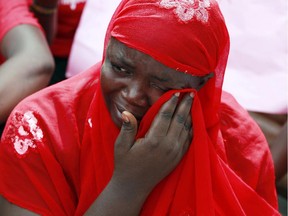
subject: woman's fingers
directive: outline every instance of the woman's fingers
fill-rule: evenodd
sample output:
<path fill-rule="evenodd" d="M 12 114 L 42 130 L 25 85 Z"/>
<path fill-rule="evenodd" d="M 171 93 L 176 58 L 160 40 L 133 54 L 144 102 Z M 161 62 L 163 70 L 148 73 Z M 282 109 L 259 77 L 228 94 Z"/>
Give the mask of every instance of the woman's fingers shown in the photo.
<path fill-rule="evenodd" d="M 194 92 L 186 94 L 182 100 L 178 104 L 179 97 L 179 93 L 174 94 L 161 108 L 159 111 L 145 137 L 162 137 L 169 136 L 174 139 L 177 139 L 180 135 L 185 125 L 186 120 L 189 115 L 190 117 L 190 111 L 194 96 Z"/>
<path fill-rule="evenodd" d="M 179 137 L 179 143 L 183 145 L 182 148 L 182 154 L 185 154 L 189 147 L 193 137 L 193 127 L 191 117 L 191 115 L 188 115 L 186 121 L 184 125 L 184 127 Z"/>
<path fill-rule="evenodd" d="M 161 137 L 166 136 L 172 119 L 174 115 L 174 113 L 176 109 L 180 93 L 176 93 L 164 104 L 163 104 L 157 115 L 152 123 L 151 127 L 150 128 L 146 135 L 146 137 Z"/>
<path fill-rule="evenodd" d="M 123 124 L 119 135 L 117 138 L 114 149 L 115 149 L 115 168 L 113 178 L 121 182 L 125 182 L 131 184 L 141 184 L 143 188 L 152 188 L 162 179 L 170 173 L 177 165 L 189 147 L 192 137 L 191 130 L 192 124 L 190 111 L 193 100 L 193 95 L 187 94 L 179 101 L 179 93 L 174 95 L 162 106 L 154 120 L 148 132 L 144 138 L 138 139 L 135 143 L 135 138 L 137 131 L 137 121 L 131 113 L 127 112 L 123 112 Z"/>
<path fill-rule="evenodd" d="M 189 127 L 191 126 L 191 118 L 190 114 L 191 106 L 193 101 L 194 93 L 190 92 L 192 93 L 186 94 L 177 107 L 169 128 L 168 134 L 171 138 L 178 139 L 178 138 L 181 134 L 183 130 L 184 131 Z"/>

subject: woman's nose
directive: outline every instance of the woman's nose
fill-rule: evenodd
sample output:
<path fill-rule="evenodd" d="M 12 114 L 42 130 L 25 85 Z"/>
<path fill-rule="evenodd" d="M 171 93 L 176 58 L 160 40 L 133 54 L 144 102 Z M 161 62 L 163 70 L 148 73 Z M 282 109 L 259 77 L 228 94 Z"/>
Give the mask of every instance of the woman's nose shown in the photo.
<path fill-rule="evenodd" d="M 134 82 L 132 81 L 129 86 L 128 85 L 124 92 L 124 96 L 129 103 L 133 105 L 138 106 L 144 107 L 148 105 L 148 97 L 147 93 L 148 89 L 146 88 L 145 90 L 145 85 L 141 82 Z"/>

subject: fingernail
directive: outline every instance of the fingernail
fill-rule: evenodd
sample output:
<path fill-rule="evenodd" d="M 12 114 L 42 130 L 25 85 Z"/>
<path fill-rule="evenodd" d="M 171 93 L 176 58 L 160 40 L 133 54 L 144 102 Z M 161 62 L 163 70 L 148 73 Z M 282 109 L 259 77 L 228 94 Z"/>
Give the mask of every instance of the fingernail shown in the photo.
<path fill-rule="evenodd" d="M 194 94 L 195 96 L 194 92 L 191 92 L 190 95 L 190 97 L 194 98 Z"/>
<path fill-rule="evenodd" d="M 180 92 L 176 92 L 174 95 L 177 97 L 181 96 L 180 95 Z"/>
<path fill-rule="evenodd" d="M 121 115 L 122 117 L 122 118 L 125 123 L 129 123 L 130 121 L 128 117 L 126 116 L 124 112 L 123 111 Z"/>

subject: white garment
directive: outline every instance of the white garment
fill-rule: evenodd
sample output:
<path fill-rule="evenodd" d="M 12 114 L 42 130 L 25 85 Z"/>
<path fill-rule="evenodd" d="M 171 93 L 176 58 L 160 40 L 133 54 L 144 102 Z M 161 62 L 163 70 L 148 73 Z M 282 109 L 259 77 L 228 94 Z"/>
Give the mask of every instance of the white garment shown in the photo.
<path fill-rule="evenodd" d="M 279 0 L 275 1 L 265 0 L 219 0 L 220 7 L 225 18 L 230 35 L 231 43 L 230 55 L 224 81 L 224 90 L 231 92 L 242 106 L 251 111 L 255 111 L 267 113 L 287 113 L 288 87 L 288 43 L 287 45 L 288 38 L 287 34 L 288 28 L 288 15 L 287 0 Z"/>
<path fill-rule="evenodd" d="M 102 59 L 103 46 L 104 42 L 105 34 L 110 20 L 114 12 L 120 1 L 121 0 L 87 0 L 85 7 L 82 13 L 81 19 L 75 35 L 69 58 L 66 74 L 67 78 L 71 77 L 87 69 Z"/>

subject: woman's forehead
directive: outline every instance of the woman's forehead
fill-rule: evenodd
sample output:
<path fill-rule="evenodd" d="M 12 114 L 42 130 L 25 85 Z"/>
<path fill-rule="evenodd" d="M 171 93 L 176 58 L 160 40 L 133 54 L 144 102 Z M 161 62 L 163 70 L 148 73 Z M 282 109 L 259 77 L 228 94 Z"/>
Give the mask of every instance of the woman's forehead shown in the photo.
<path fill-rule="evenodd" d="M 128 65 L 134 66 L 135 67 L 140 66 L 144 64 L 148 67 L 155 67 L 160 70 L 165 71 L 166 71 L 166 73 L 163 73 L 164 76 L 168 72 L 175 72 L 179 73 L 178 71 L 168 67 L 156 60 L 152 57 L 140 51 L 133 48 L 131 48 L 127 46 L 123 43 L 114 38 L 111 38 L 108 47 L 108 56 L 111 57 L 116 58 L 119 60 L 123 61 Z"/>
<path fill-rule="evenodd" d="M 146 69 L 152 71 L 151 76 L 156 79 L 165 81 L 178 82 L 184 82 L 186 83 L 190 81 L 195 81 L 193 80 L 201 78 L 190 74 L 186 74 L 183 72 L 178 71 L 167 66 L 156 60 L 150 56 L 142 52 L 127 46 L 111 36 L 108 47 L 107 52 L 108 57 L 113 59 L 117 59 L 117 61 L 121 61 L 121 63 L 135 69 L 139 67 L 144 70 Z"/>

